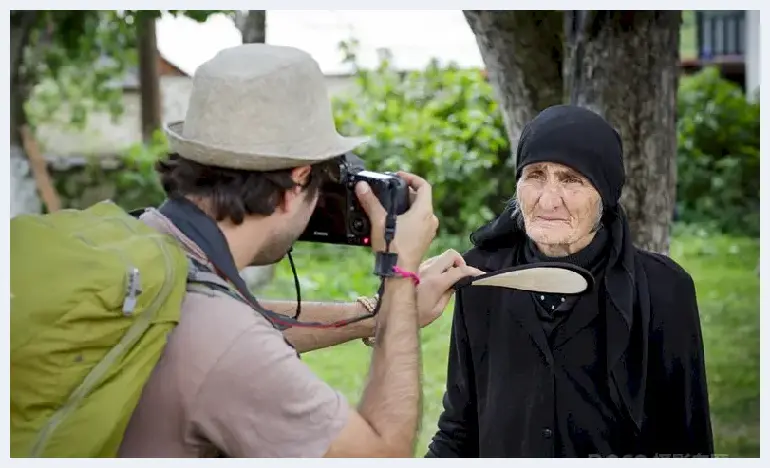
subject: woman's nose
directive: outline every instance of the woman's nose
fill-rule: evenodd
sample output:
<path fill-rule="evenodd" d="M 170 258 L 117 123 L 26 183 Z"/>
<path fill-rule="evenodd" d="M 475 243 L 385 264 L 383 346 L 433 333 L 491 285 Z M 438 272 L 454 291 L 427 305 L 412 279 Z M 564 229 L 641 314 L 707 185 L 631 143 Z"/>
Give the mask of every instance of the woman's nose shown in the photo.
<path fill-rule="evenodd" d="M 542 192 L 539 201 L 541 208 L 549 210 L 553 210 L 559 208 L 562 203 L 562 197 L 561 190 L 553 184 L 544 184 Z"/>

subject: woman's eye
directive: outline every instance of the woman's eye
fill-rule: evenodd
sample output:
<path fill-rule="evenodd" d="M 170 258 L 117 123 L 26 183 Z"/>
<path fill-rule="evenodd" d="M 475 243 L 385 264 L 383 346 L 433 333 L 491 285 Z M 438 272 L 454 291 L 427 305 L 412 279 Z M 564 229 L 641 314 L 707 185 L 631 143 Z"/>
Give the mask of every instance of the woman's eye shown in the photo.
<path fill-rule="evenodd" d="M 582 180 L 580 178 L 574 177 L 567 177 L 566 180 L 567 183 L 573 184 L 577 184 L 582 183 Z"/>

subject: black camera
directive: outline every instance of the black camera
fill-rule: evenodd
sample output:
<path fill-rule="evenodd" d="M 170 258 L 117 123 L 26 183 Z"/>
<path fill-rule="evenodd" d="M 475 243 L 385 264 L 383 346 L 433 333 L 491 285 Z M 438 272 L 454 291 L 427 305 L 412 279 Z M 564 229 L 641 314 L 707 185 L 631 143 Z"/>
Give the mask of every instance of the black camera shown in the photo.
<path fill-rule="evenodd" d="M 317 205 L 305 230 L 298 240 L 307 242 L 362 246 L 369 246 L 371 242 L 371 226 L 367 215 L 360 204 L 355 193 L 355 185 L 361 181 L 367 182 L 378 199 L 387 212 L 401 215 L 410 207 L 409 189 L 407 183 L 395 174 L 374 172 L 365 170 L 362 159 L 351 153 L 339 157 L 338 172 L 328 175 L 326 182 L 321 186 Z"/>

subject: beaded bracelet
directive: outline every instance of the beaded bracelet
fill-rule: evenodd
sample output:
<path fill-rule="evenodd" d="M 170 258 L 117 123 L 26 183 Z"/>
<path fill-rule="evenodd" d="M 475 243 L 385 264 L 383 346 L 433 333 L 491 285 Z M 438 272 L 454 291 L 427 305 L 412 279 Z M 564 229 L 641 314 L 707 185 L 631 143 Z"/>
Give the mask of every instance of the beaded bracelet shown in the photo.
<path fill-rule="evenodd" d="M 364 307 L 370 314 L 373 313 L 379 299 L 379 295 L 377 293 L 372 297 L 361 296 L 356 299 L 356 301 L 364 306 Z M 363 337 L 362 341 L 365 345 L 370 347 L 374 346 L 375 342 L 374 337 Z"/>

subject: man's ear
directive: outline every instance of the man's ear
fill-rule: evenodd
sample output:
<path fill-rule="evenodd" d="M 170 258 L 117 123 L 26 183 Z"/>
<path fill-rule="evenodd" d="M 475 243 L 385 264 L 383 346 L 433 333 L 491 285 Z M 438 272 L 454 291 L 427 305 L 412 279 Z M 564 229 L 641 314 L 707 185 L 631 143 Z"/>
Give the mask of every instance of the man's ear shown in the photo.
<path fill-rule="evenodd" d="M 311 167 L 312 166 L 308 165 L 293 168 L 291 172 L 291 177 L 294 182 L 301 187 L 303 187 L 308 183 L 311 171 Z"/>
<path fill-rule="evenodd" d="M 302 195 L 305 187 L 309 181 L 311 170 L 310 165 L 297 167 L 292 169 L 290 175 L 292 180 L 296 185 L 286 190 L 284 193 L 279 207 L 284 210 L 288 210 L 290 205 L 297 197 Z"/>

